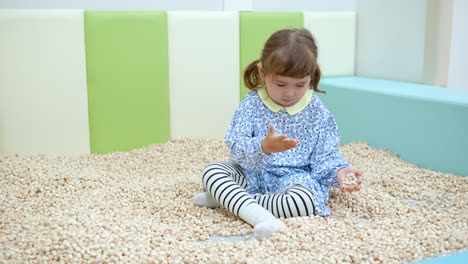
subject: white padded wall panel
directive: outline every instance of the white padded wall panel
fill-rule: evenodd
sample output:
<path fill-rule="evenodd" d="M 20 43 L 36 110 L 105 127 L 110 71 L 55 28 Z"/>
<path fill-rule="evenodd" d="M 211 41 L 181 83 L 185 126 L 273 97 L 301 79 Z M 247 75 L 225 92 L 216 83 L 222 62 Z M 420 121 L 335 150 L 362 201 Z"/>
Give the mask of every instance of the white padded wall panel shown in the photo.
<path fill-rule="evenodd" d="M 311 31 L 316 40 L 319 51 L 318 59 L 322 72 L 322 77 L 341 76 L 353 76 L 355 71 L 355 46 L 356 24 L 356 14 L 353 12 L 304 12 L 304 27 Z"/>
<path fill-rule="evenodd" d="M 85 60 L 83 11 L 77 10 L 20 10 L 0 9 L 0 131 L 0 153 L 82 154 L 90 153 Z"/>
<path fill-rule="evenodd" d="M 224 138 L 234 112 L 239 102 L 239 25 L 237 12 L 168 12 L 169 63 L 171 138 L 191 137 Z"/>

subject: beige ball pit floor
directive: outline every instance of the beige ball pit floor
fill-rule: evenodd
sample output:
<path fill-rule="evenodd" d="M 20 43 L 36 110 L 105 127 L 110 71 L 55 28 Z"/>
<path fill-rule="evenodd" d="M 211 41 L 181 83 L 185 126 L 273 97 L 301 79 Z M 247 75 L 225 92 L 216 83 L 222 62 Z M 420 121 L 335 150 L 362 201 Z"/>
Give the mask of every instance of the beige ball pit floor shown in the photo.
<path fill-rule="evenodd" d="M 353 263 L 404 263 L 437 255 L 468 249 L 468 177 L 460 177 L 419 168 L 398 158 L 395 154 L 373 148 L 362 142 L 355 142 L 342 146 L 342 153 L 351 163 L 365 172 L 361 193 L 346 194 L 332 191 L 329 203 L 334 215 L 328 217 L 309 217 L 285 219 L 286 227 L 267 240 L 259 241 L 252 238 L 252 227 L 222 209 L 207 209 L 192 205 L 192 196 L 201 190 L 200 172 L 208 162 L 228 159 L 228 151 L 221 140 L 181 139 L 158 145 L 153 145 L 130 152 L 69 157 L 36 155 L 0 155 L 0 263 L 44 262 L 85 263 L 120 262 L 129 263 Z"/>

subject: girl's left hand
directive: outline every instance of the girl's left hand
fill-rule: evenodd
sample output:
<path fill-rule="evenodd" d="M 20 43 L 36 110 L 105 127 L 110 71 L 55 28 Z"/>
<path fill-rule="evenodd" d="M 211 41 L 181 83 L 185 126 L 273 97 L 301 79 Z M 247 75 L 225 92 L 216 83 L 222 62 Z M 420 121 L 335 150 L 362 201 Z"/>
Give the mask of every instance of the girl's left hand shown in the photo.
<path fill-rule="evenodd" d="M 337 174 L 338 182 L 340 186 L 340 190 L 349 192 L 358 191 L 360 190 L 360 184 L 362 183 L 362 179 L 361 178 L 363 173 L 358 169 L 353 167 L 345 167 L 347 168 L 343 168 L 337 171 Z M 349 173 L 353 173 L 356 177 L 356 180 L 358 184 L 353 188 L 350 187 L 344 188 L 342 183 L 345 176 L 349 174 Z"/>

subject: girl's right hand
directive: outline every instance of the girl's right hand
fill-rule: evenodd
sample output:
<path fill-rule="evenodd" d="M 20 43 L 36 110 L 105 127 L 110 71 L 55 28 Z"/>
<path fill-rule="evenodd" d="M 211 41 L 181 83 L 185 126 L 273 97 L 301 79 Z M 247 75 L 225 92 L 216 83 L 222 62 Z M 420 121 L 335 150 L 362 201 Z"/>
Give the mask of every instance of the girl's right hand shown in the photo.
<path fill-rule="evenodd" d="M 294 148 L 298 145 L 299 141 L 299 140 L 295 139 L 291 139 L 285 134 L 276 135 L 275 132 L 275 128 L 273 124 L 269 124 L 269 130 L 266 135 L 261 144 L 263 151 L 267 154 L 269 154 L 273 152 L 282 152 Z"/>

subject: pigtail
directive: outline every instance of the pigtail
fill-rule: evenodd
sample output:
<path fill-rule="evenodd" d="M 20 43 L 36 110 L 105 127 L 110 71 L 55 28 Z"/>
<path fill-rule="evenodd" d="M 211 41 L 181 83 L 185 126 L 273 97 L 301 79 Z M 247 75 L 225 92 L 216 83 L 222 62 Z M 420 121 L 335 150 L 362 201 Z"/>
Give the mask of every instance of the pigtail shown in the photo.
<path fill-rule="evenodd" d="M 246 67 L 244 71 L 244 83 L 247 88 L 251 90 L 255 90 L 263 86 L 264 85 L 264 81 L 260 78 L 260 75 L 258 71 L 257 64 L 261 62 L 257 59 L 258 60 L 255 60 Z"/>
<path fill-rule="evenodd" d="M 326 92 L 319 89 L 318 86 L 319 83 L 321 78 L 321 72 L 319 67 L 317 64 L 317 67 L 311 77 L 312 77 L 311 80 L 310 85 L 313 89 L 315 91 L 321 93 L 326 93 Z"/>

